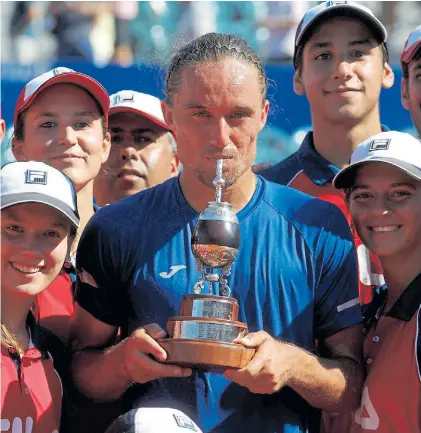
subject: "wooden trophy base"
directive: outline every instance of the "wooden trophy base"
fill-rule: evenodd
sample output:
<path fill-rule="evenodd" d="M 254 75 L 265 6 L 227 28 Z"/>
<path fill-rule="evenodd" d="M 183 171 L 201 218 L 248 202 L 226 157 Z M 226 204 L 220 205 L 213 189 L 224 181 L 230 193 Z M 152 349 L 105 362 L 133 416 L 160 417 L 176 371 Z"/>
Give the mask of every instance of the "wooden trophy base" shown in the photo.
<path fill-rule="evenodd" d="M 255 349 L 246 348 L 240 344 L 188 339 L 181 339 L 166 338 L 157 340 L 167 353 L 167 363 L 213 372 L 220 372 L 228 368 L 232 368 L 239 369 L 245 367 L 252 358 L 255 352 Z"/>
<path fill-rule="evenodd" d="M 167 353 L 167 363 L 175 364 L 213 372 L 221 372 L 228 368 L 240 369 L 246 366 L 255 353 L 255 349 L 246 348 L 242 345 L 232 342 L 247 335 L 247 324 L 237 321 L 238 315 L 238 302 L 232 298 L 210 295 L 198 295 L 184 295 L 180 307 L 180 315 L 169 318 L 167 322 L 167 330 L 169 338 L 164 338 L 157 341 Z"/>

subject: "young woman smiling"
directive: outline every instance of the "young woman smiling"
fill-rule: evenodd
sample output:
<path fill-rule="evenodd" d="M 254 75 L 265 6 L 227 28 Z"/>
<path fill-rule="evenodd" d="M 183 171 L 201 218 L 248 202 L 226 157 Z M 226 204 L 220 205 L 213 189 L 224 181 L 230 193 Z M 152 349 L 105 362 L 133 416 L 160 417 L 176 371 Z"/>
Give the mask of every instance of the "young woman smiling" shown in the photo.
<path fill-rule="evenodd" d="M 378 134 L 360 144 L 353 153 L 350 165 L 338 173 L 334 180 L 334 187 L 345 189 L 348 204 L 355 227 L 366 246 L 379 257 L 384 273 L 386 285 L 378 289 L 364 320 L 365 330 L 364 355 L 367 375 L 364 384 L 360 409 L 353 414 L 349 427 L 333 430 L 353 433 L 371 430 L 378 432 L 421 432 L 421 375 L 421 339 L 419 333 L 421 319 L 421 142 L 408 134 L 391 131 Z"/>

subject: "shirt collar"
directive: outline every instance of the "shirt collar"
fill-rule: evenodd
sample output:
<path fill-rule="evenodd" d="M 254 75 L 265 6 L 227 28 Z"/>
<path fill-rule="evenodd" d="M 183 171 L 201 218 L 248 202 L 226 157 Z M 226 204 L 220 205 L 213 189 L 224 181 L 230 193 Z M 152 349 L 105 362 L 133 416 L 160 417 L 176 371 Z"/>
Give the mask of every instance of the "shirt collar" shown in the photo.
<path fill-rule="evenodd" d="M 409 285 L 394 304 L 386 316 L 395 318 L 401 320 L 410 321 L 418 309 L 421 304 L 421 274 L 419 274 Z"/>
<path fill-rule="evenodd" d="M 309 131 L 304 139 L 297 153 L 304 173 L 317 185 L 323 185 L 332 180 L 339 170 L 338 168 L 325 159 L 315 150 L 313 138 L 313 132 Z"/>
<path fill-rule="evenodd" d="M 332 164 L 320 155 L 316 150 L 314 146 L 313 133 L 311 130 L 305 137 L 297 153 L 304 173 L 317 185 L 323 185 L 333 180 L 334 176 L 341 170 Z M 382 132 L 390 130 L 386 125 L 381 125 Z"/>

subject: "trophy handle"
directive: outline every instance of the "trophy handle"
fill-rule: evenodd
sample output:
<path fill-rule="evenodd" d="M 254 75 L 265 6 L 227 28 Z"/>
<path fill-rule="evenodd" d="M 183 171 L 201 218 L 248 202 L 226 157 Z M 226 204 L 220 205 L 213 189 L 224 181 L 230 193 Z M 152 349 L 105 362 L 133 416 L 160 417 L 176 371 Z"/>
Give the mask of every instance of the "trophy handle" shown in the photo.
<path fill-rule="evenodd" d="M 204 288 L 204 283 L 206 276 L 206 269 L 203 263 L 198 259 L 196 259 L 196 265 L 197 271 L 201 273 L 201 276 L 196 283 L 193 288 L 193 293 L 196 294 L 201 294 L 201 293 Z"/>
<path fill-rule="evenodd" d="M 231 290 L 227 283 L 228 283 L 227 279 L 223 278 L 230 275 L 233 263 L 234 262 L 228 262 L 221 270 L 221 274 L 219 279 L 220 287 L 220 294 L 223 296 L 230 297 L 231 294 Z"/>

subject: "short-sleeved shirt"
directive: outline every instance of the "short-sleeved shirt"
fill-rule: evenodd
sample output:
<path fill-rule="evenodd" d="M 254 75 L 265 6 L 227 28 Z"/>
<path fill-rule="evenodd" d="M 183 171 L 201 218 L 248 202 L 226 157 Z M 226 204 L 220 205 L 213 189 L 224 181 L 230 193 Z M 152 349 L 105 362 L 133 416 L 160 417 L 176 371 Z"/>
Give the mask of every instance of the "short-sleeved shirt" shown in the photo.
<path fill-rule="evenodd" d="M 351 433 L 361 433 L 371 431 L 382 433 L 408 432 L 415 433 L 421 432 L 421 338 L 419 334 L 421 327 L 421 273 L 406 289 L 392 307 L 367 333 L 364 344 L 364 354 L 367 376 L 364 384 L 360 408 L 356 412 L 349 415 L 338 414 L 331 419 L 331 432 L 344 431 Z M 381 311 L 373 311 L 377 317 L 381 315 Z"/>
<path fill-rule="evenodd" d="M 381 286 L 384 282 L 381 266 L 377 257 L 367 249 L 360 239 L 352 224 L 352 219 L 346 205 L 343 191 L 332 187 L 332 181 L 339 169 L 322 157 L 315 149 L 313 139 L 313 133 L 309 131 L 297 152 L 274 166 L 260 173 L 267 180 L 297 189 L 320 199 L 331 202 L 341 209 L 348 221 L 352 232 L 357 250 L 359 269 L 359 290 L 361 303 L 365 305 L 371 301 L 375 288 Z"/>
<path fill-rule="evenodd" d="M 238 214 L 242 243 L 227 282 L 239 304 L 239 320 L 246 323 L 250 332 L 265 330 L 275 338 L 294 343 L 311 352 L 315 351 L 315 340 L 326 338 L 362 321 L 358 295 L 356 251 L 346 219 L 337 207 L 290 188 L 274 184 L 258 177 L 257 187 L 251 200 Z M 86 227 L 80 243 L 77 258 L 78 271 L 76 301 L 98 320 L 123 329 L 125 335 L 147 323 L 157 323 L 165 330 L 168 317 L 177 315 L 183 295 L 190 293 L 200 276 L 190 246 L 193 230 L 199 215 L 184 198 L 177 177 L 99 210 Z M 196 371 L 188 378 L 166 378 L 131 387 L 126 397 L 132 401 L 126 408 L 152 405 L 177 408 L 192 417 L 205 432 L 223 433 L 227 432 L 292 433 L 308 431 L 309 405 L 297 394 L 287 387 L 271 395 L 254 394 L 219 374 Z"/>
<path fill-rule="evenodd" d="M 63 387 L 58 371 L 65 372 L 65 365 L 64 350 L 59 339 L 53 335 L 46 329 L 39 328 L 35 323 L 33 316 L 29 313 L 27 322 L 31 337 L 29 347 L 21 358 L 17 353 L 1 345 L 1 432 L 59 433 L 60 428 L 63 392 Z"/>

